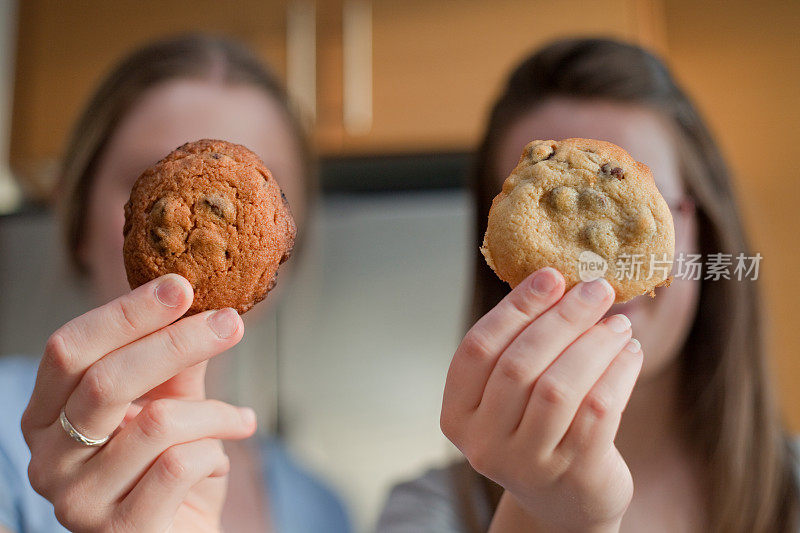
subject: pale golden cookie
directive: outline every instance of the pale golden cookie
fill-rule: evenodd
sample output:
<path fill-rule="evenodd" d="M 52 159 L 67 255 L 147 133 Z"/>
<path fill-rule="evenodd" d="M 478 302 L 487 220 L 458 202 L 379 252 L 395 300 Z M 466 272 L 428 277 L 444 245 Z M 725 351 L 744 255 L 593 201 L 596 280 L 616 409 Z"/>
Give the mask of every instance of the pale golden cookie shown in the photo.
<path fill-rule="evenodd" d="M 583 280 L 604 276 L 615 290 L 617 304 L 646 293 L 652 294 L 655 287 L 668 285 L 674 253 L 674 228 L 670 210 L 657 188 L 649 167 L 632 159 L 625 150 L 611 143 L 591 139 L 571 138 L 558 141 L 533 141 L 527 145 L 516 167 L 503 184 L 502 190 L 493 201 L 481 250 L 489 265 L 499 277 L 514 287 L 534 271 L 547 266 L 555 268 L 564 275 L 568 289 Z"/>

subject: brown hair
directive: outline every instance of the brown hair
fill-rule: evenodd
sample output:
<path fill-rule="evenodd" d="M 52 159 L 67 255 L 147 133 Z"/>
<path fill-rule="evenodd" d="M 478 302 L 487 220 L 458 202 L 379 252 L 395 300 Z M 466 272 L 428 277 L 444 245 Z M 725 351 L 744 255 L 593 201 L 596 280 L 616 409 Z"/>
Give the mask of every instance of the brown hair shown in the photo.
<path fill-rule="evenodd" d="M 709 526 L 714 532 L 793 532 L 798 516 L 798 490 L 794 475 L 794 458 L 773 397 L 767 370 L 757 282 L 732 280 L 702 281 L 696 317 L 682 351 L 679 398 L 689 444 L 707 467 Z M 694 106 L 676 83 L 667 68 L 658 58 L 637 46 L 603 39 L 569 39 L 552 42 L 522 62 L 511 74 L 503 92 L 491 110 L 487 129 L 477 152 L 471 189 L 476 214 L 474 232 L 482 236 L 498 178 L 494 165 L 498 140 L 520 116 L 551 96 L 600 99 L 648 106 L 664 116 L 675 130 L 682 177 L 697 206 L 700 252 L 704 254 L 719 252 L 750 255 L 737 208 L 729 172 L 716 145 Z M 472 321 L 489 311 L 510 289 L 491 272 L 475 245 Z M 495 510 L 503 489 L 473 471 L 469 483 L 481 488 Z M 462 499 L 465 523 L 478 524 L 470 503 Z"/>
<path fill-rule="evenodd" d="M 285 91 L 278 79 L 247 48 L 236 42 L 225 38 L 200 34 L 187 34 L 154 42 L 135 51 L 120 61 L 97 88 L 73 128 L 62 162 L 58 188 L 59 212 L 70 262 L 81 274 L 87 270 L 78 253 L 85 233 L 88 195 L 92 187 L 97 164 L 115 130 L 144 92 L 158 84 L 177 79 L 217 79 L 230 84 L 249 84 L 262 89 L 280 104 L 300 150 L 307 191 L 307 202 L 312 202 L 316 192 L 315 164 L 307 137 L 301 124 L 292 109 Z"/>

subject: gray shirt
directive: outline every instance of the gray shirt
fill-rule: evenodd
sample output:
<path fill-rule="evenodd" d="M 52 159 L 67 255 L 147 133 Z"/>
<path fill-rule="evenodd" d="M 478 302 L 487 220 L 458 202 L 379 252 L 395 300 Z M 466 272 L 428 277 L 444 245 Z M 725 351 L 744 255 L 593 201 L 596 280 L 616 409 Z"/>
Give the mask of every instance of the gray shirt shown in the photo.
<path fill-rule="evenodd" d="M 398 484 L 391 490 L 376 529 L 378 533 L 424 533 L 431 532 L 454 533 L 467 533 L 468 529 L 463 521 L 458 497 L 454 488 L 456 484 L 454 477 L 459 469 L 452 467 L 444 467 L 429 470 L 419 478 Z M 488 504 L 479 487 L 473 485 L 473 489 L 469 497 L 470 504 L 483 530 L 488 529 L 491 519 L 491 514 Z"/>
<path fill-rule="evenodd" d="M 391 490 L 376 529 L 377 533 L 468 533 L 469 531 L 462 519 L 461 505 L 456 494 L 454 476 L 458 470 L 452 466 L 429 470 L 419 478 L 398 484 Z M 479 487 L 472 484 L 473 490 L 469 497 L 470 504 L 482 531 L 488 530 L 491 520 L 491 513 L 486 500 Z M 793 440 L 795 455 L 795 477 L 800 480 L 800 436 Z"/>

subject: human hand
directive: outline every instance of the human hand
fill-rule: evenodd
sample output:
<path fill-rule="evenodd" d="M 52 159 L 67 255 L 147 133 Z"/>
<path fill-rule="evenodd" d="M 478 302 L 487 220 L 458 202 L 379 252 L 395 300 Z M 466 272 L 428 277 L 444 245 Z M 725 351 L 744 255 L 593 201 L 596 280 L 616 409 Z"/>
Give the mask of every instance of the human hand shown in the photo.
<path fill-rule="evenodd" d="M 21 422 L 23 434 L 32 454 L 28 472 L 32 488 L 53 503 L 58 520 L 72 531 L 162 532 L 167 531 L 217 532 L 226 491 L 229 464 L 219 439 L 243 439 L 253 434 L 256 425 L 253 411 L 206 398 L 204 380 L 207 360 L 238 343 L 244 333 L 241 319 L 233 309 L 211 310 L 178 320 L 190 306 L 193 292 L 187 280 L 175 274 L 168 274 L 141 286 L 127 294 L 68 322 L 49 338 L 39 367 L 36 384 Z M 62 407 L 74 428 L 90 438 L 112 437 L 100 447 L 82 445 L 68 436 L 58 420 Z"/>
<path fill-rule="evenodd" d="M 613 443 L 621 417 L 641 367 L 642 355 L 638 341 L 631 340 L 630 320 L 619 314 L 598 322 L 614 301 L 613 288 L 603 279 L 577 285 L 564 296 L 564 276 L 547 267 L 529 276 L 471 328 L 454 354 L 447 377 L 441 416 L 441 428 L 477 471 L 501 485 L 509 492 L 539 528 L 548 531 L 616 531 L 634 492 L 629 468 Z"/>

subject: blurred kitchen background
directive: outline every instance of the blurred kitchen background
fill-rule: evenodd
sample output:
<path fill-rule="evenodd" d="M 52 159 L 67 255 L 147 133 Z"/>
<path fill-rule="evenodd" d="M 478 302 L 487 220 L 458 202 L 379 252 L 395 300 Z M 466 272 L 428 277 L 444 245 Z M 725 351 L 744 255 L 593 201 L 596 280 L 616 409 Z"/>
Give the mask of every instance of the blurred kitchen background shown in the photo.
<path fill-rule="evenodd" d="M 735 172 L 754 249 L 761 253 L 775 370 L 790 427 L 800 431 L 800 350 L 796 306 L 800 296 L 797 211 L 800 183 L 795 158 L 800 140 L 799 3 L 791 1 L 582 0 L 441 0 L 249 0 L 232 3 L 214 1 L 0 0 L 0 353 L 40 354 L 49 332 L 91 305 L 66 270 L 48 200 L 67 131 L 96 83 L 120 56 L 150 39 L 182 31 L 201 30 L 233 36 L 248 44 L 281 75 L 311 128 L 320 154 L 323 194 L 290 283 L 283 287 L 274 321 L 247 330 L 232 401 L 258 397 L 262 429 L 280 431 L 294 454 L 340 491 L 359 530 L 371 529 L 391 484 L 454 456 L 438 427 L 440 399 L 449 359 L 466 325 L 472 254 L 480 239 L 471 233 L 469 204 L 464 188 L 473 149 L 491 101 L 511 66 L 537 46 L 556 37 L 578 35 L 609 36 L 643 45 L 664 56 L 709 122 Z"/>

